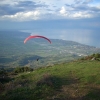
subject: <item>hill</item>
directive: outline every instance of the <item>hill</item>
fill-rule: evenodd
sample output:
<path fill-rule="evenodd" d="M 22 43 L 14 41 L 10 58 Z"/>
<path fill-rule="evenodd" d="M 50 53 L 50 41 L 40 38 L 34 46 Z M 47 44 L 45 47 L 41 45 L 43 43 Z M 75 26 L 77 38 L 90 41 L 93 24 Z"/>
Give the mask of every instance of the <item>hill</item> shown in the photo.
<path fill-rule="evenodd" d="M 26 66 L 34 68 L 46 66 L 49 66 L 58 63 L 64 62 L 68 62 L 79 58 L 85 56 L 90 55 L 88 54 L 98 53 L 100 52 L 100 48 L 93 47 L 86 45 L 81 44 L 76 42 L 70 41 L 61 40 L 57 39 L 51 39 L 52 43 L 53 44 L 50 44 L 46 41 L 43 39 L 33 39 L 29 41 L 25 44 L 23 42 L 26 37 L 30 35 L 30 33 L 28 33 L 17 31 L 12 31 L 8 30 L 10 31 L 0 31 L 0 68 L 15 68 L 17 66 Z M 38 61 L 36 60 L 39 59 Z"/>
<path fill-rule="evenodd" d="M 100 98 L 100 61 L 96 60 L 91 60 L 90 58 L 91 56 L 88 56 L 89 59 L 86 58 L 75 61 L 70 62 L 66 63 L 56 64 L 55 65 L 42 68 L 39 68 L 35 70 L 22 73 L 16 73 L 18 74 L 12 73 L 6 73 L 5 80 L 2 80 L 1 84 L 0 82 L 0 96 L 1 100 L 99 100 Z M 92 57 L 97 56 L 92 54 Z"/>

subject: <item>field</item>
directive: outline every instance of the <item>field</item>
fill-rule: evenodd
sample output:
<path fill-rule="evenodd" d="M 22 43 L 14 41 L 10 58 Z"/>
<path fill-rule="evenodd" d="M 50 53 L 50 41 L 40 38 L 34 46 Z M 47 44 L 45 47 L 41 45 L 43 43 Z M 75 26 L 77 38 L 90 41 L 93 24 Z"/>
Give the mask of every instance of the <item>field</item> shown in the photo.
<path fill-rule="evenodd" d="M 100 98 L 100 61 L 96 60 L 84 60 L 80 59 L 82 60 L 73 61 L 66 63 L 56 64 L 52 66 L 45 67 L 36 69 L 36 70 L 20 73 L 15 74 L 13 73 L 9 73 L 8 76 L 9 77 L 8 81 L 2 81 L 4 82 L 0 84 L 1 85 L 0 87 L 2 91 L 0 91 L 1 92 L 0 95 L 1 100 L 99 100 Z"/>

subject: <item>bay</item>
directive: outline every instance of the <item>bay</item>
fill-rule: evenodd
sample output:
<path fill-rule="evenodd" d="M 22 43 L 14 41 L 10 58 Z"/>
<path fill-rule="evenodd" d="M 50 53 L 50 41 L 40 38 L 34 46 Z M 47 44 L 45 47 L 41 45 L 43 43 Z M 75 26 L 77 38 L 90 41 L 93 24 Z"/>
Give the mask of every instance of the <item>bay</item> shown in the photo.
<path fill-rule="evenodd" d="M 31 35 L 37 35 L 35 34 L 42 35 L 43 35 L 51 39 L 60 39 L 64 40 L 73 41 L 83 44 L 96 47 L 99 48 L 100 48 L 100 35 L 99 31 L 97 31 L 93 29 L 94 30 L 90 29 L 36 29 L 32 30 L 22 30 L 20 31 L 27 32 Z"/>

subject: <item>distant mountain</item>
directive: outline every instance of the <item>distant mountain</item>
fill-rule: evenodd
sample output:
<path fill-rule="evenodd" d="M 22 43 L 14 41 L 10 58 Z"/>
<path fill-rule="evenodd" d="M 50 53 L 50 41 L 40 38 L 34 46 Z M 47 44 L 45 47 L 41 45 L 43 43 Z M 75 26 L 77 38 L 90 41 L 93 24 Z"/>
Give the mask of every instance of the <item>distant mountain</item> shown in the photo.
<path fill-rule="evenodd" d="M 5 67 L 5 68 L 9 67 L 24 66 L 28 66 L 36 68 L 37 67 L 48 66 L 57 63 L 63 62 L 67 62 L 73 60 L 74 60 L 83 56 L 89 55 L 94 53 L 98 53 L 100 52 L 100 48 L 98 48 L 86 45 L 81 44 L 76 42 L 63 40 L 57 39 L 51 39 L 52 43 L 51 45 L 48 41 L 47 41 L 43 39 L 37 38 L 38 39 L 33 39 L 29 41 L 25 44 L 23 42 L 26 37 L 30 35 L 31 34 L 23 32 L 17 31 L 0 31 L 0 68 Z M 37 60 L 38 58 L 38 62 Z"/>

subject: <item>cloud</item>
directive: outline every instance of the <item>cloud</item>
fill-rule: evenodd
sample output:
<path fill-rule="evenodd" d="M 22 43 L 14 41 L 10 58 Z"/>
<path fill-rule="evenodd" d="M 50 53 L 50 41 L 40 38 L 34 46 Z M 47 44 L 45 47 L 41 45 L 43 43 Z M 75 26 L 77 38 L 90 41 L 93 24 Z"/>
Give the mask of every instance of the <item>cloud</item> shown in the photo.
<path fill-rule="evenodd" d="M 60 11 L 58 11 L 62 14 L 66 14 L 66 10 L 65 7 L 62 7 Z"/>
<path fill-rule="evenodd" d="M 72 9 L 66 10 L 65 7 L 62 7 L 60 11 L 59 11 L 62 16 L 65 16 L 65 18 L 89 18 L 93 17 L 92 13 L 89 11 L 88 11 L 82 10 L 84 11 L 78 10 L 73 9 L 71 10 Z"/>
<path fill-rule="evenodd" d="M 59 10 L 60 15 L 59 13 L 59 17 L 62 16 L 63 16 L 62 19 L 65 18 L 65 19 L 68 18 L 70 18 L 68 17 L 72 14 L 68 12 L 70 11 L 67 11 L 65 7 L 61 7 L 60 11 Z"/>
<path fill-rule="evenodd" d="M 0 15 L 10 15 L 15 14 L 19 12 L 22 12 L 35 10 L 39 8 L 46 7 L 48 6 L 42 3 L 40 4 L 36 2 L 30 1 L 19 1 L 13 2 L 12 0 L 13 4 L 11 3 L 10 5 L 10 1 L 8 4 L 8 2 L 4 4 L 0 5 L 0 11 L 3 13 Z"/>
<path fill-rule="evenodd" d="M 10 6 L 12 5 L 4 4 L 6 5 L 1 5 L 0 8 L 0 15 L 3 15 L 1 16 L 5 15 L 9 15 L 14 14 L 23 10 L 22 8 L 19 8 L 15 6 Z"/>
<path fill-rule="evenodd" d="M 31 1 L 19 1 L 17 5 L 15 6 L 23 8 L 26 10 L 31 10 L 36 8 L 47 7 L 49 7 L 47 5 L 43 3 L 39 3 Z"/>
<path fill-rule="evenodd" d="M 88 4 L 94 1 L 92 0 L 74 0 L 74 3 L 77 4 Z"/>
<path fill-rule="evenodd" d="M 35 20 L 39 19 L 40 12 L 38 11 L 31 11 L 27 12 L 19 12 L 13 15 L 5 15 L 2 17 L 0 18 L 5 19 L 10 19 L 16 21 L 14 20 L 18 21 L 22 21 Z"/>
<path fill-rule="evenodd" d="M 85 0 L 81 1 L 79 0 L 75 0 L 73 4 L 70 5 L 66 4 L 64 5 L 66 5 L 66 9 L 65 10 L 67 9 L 67 14 L 69 12 L 70 15 L 68 16 L 71 18 L 90 18 L 100 16 L 100 5 L 91 5 L 91 2 L 94 0 Z"/>
<path fill-rule="evenodd" d="M 83 1 L 83 4 L 87 4 L 92 2 L 94 0 L 87 0 Z"/>
<path fill-rule="evenodd" d="M 76 13 L 72 14 L 72 17 L 77 18 L 91 18 L 92 16 L 92 15 L 85 11 L 86 12 L 80 12 L 82 11 L 78 12 L 74 12 Z"/>
<path fill-rule="evenodd" d="M 10 20 L 14 20 L 19 19 L 19 21 L 23 21 L 36 20 L 40 19 L 43 20 L 60 19 L 68 19 L 81 18 L 79 19 L 84 18 L 88 18 L 100 16 L 100 5 L 98 4 L 99 5 L 95 5 L 91 2 L 94 0 L 39 0 L 41 1 L 36 0 L 32 1 L 34 0 L 16 0 L 18 1 L 12 0 L 4 0 L 0 1 L 0 20 L 4 20 L 6 19 Z M 37 12 L 36 14 L 34 13 Z"/>

